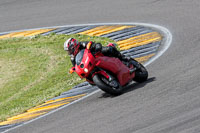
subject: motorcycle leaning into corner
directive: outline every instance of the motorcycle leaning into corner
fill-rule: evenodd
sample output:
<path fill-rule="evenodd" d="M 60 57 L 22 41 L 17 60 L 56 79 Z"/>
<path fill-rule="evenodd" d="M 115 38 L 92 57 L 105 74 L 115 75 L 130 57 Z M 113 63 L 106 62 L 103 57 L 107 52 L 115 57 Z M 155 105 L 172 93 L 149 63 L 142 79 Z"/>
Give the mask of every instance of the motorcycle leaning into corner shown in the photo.
<path fill-rule="evenodd" d="M 86 79 L 90 84 L 95 85 L 102 90 L 112 95 L 119 95 L 123 93 L 123 87 L 133 80 L 134 81 L 138 82 L 142 82 L 146 81 L 148 77 L 148 73 L 146 69 L 141 63 L 137 62 L 140 67 L 137 70 L 134 66 L 135 60 L 132 59 L 128 62 L 120 61 L 118 58 L 105 56 L 101 53 L 99 52 L 93 55 L 89 49 L 90 45 L 87 45 L 87 48 L 82 50 L 77 54 L 75 59 L 76 65 L 70 69 L 70 73 L 76 72 L 80 78 L 86 78 Z"/>

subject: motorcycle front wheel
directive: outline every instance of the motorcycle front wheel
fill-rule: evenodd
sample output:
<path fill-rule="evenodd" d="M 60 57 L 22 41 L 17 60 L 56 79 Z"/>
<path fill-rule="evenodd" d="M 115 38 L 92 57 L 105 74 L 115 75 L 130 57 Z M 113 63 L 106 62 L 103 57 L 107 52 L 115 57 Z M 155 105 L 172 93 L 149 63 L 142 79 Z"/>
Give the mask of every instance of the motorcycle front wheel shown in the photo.
<path fill-rule="evenodd" d="M 122 86 L 120 85 L 118 81 L 115 80 L 114 83 L 116 85 L 112 86 L 111 86 L 109 81 L 104 76 L 96 74 L 93 78 L 93 81 L 97 86 L 99 88 L 105 92 L 110 94 L 113 95 L 117 96 L 118 95 L 122 94 L 123 90 Z"/>

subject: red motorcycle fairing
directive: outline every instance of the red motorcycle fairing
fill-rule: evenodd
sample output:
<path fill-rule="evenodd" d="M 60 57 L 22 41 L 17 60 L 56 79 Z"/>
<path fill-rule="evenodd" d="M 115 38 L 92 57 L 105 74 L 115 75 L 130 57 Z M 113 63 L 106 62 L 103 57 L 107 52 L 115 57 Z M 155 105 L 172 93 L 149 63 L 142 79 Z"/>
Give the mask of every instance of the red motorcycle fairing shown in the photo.
<path fill-rule="evenodd" d="M 112 73 L 118 80 L 121 86 L 123 86 L 125 85 L 135 77 L 135 73 L 134 72 L 130 74 L 130 68 L 129 68 L 121 62 L 118 58 L 105 56 L 104 57 L 102 53 L 97 53 L 93 56 L 90 50 L 86 49 L 85 50 L 81 50 L 77 56 L 76 57 L 77 61 L 76 59 L 75 71 L 81 78 L 85 78 L 89 77 L 90 74 L 92 74 L 92 78 L 95 74 L 95 71 L 94 73 L 91 73 L 95 67 L 101 68 L 103 70 L 98 71 L 97 73 L 102 75 L 108 79 L 109 77 L 109 73 L 108 75 L 107 71 Z M 132 67 L 131 70 L 133 67 L 132 65 Z"/>
<path fill-rule="evenodd" d="M 95 62 L 96 66 L 101 68 L 105 70 L 107 70 L 111 72 L 115 75 L 116 75 L 121 86 L 124 86 L 125 85 L 135 77 L 135 73 L 130 74 L 129 68 L 125 65 L 117 58 L 104 56 L 101 56 L 97 58 L 96 57 Z"/>

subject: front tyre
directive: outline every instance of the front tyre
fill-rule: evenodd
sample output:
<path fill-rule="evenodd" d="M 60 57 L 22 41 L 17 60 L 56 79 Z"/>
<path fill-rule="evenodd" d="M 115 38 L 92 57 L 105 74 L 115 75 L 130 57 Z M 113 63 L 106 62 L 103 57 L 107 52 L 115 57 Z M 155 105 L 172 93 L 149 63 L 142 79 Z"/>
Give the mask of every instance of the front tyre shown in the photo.
<path fill-rule="evenodd" d="M 114 96 L 122 94 L 123 90 L 123 89 L 119 83 L 120 82 L 115 81 L 117 80 L 112 80 L 114 81 L 112 86 L 110 85 L 110 81 L 107 81 L 109 80 L 104 77 L 104 76 L 96 74 L 93 78 L 93 82 L 98 86 L 96 87 L 100 87 L 99 88 L 107 93 L 111 94 L 112 95 L 116 95 Z"/>

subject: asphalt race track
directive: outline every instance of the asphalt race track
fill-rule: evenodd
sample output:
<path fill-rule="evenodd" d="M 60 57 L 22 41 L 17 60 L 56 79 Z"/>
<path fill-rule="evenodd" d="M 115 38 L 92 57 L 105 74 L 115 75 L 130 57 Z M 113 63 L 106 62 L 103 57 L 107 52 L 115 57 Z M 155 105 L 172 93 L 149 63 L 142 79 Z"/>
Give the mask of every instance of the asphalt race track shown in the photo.
<path fill-rule="evenodd" d="M 72 0 L 6 0 L 0 0 L 0 32 L 3 32 L 23 29 L 74 24 L 99 23 L 112 22 L 137 22 L 154 24 L 163 26 L 170 30 L 173 36 L 173 40 L 169 49 L 159 58 L 151 64 L 147 66 L 149 73 L 149 80 L 141 84 L 134 84 L 128 88 L 127 92 L 120 96 L 116 97 L 110 97 L 101 91 L 85 99 L 42 118 L 14 129 L 7 131 L 10 133 L 97 133 L 196 133 L 200 132 L 200 82 L 200 68 L 199 64 L 200 50 L 200 28 L 199 24 L 200 20 L 200 4 L 199 0 L 146 0 L 103 0 L 99 1 L 95 0 Z"/>

